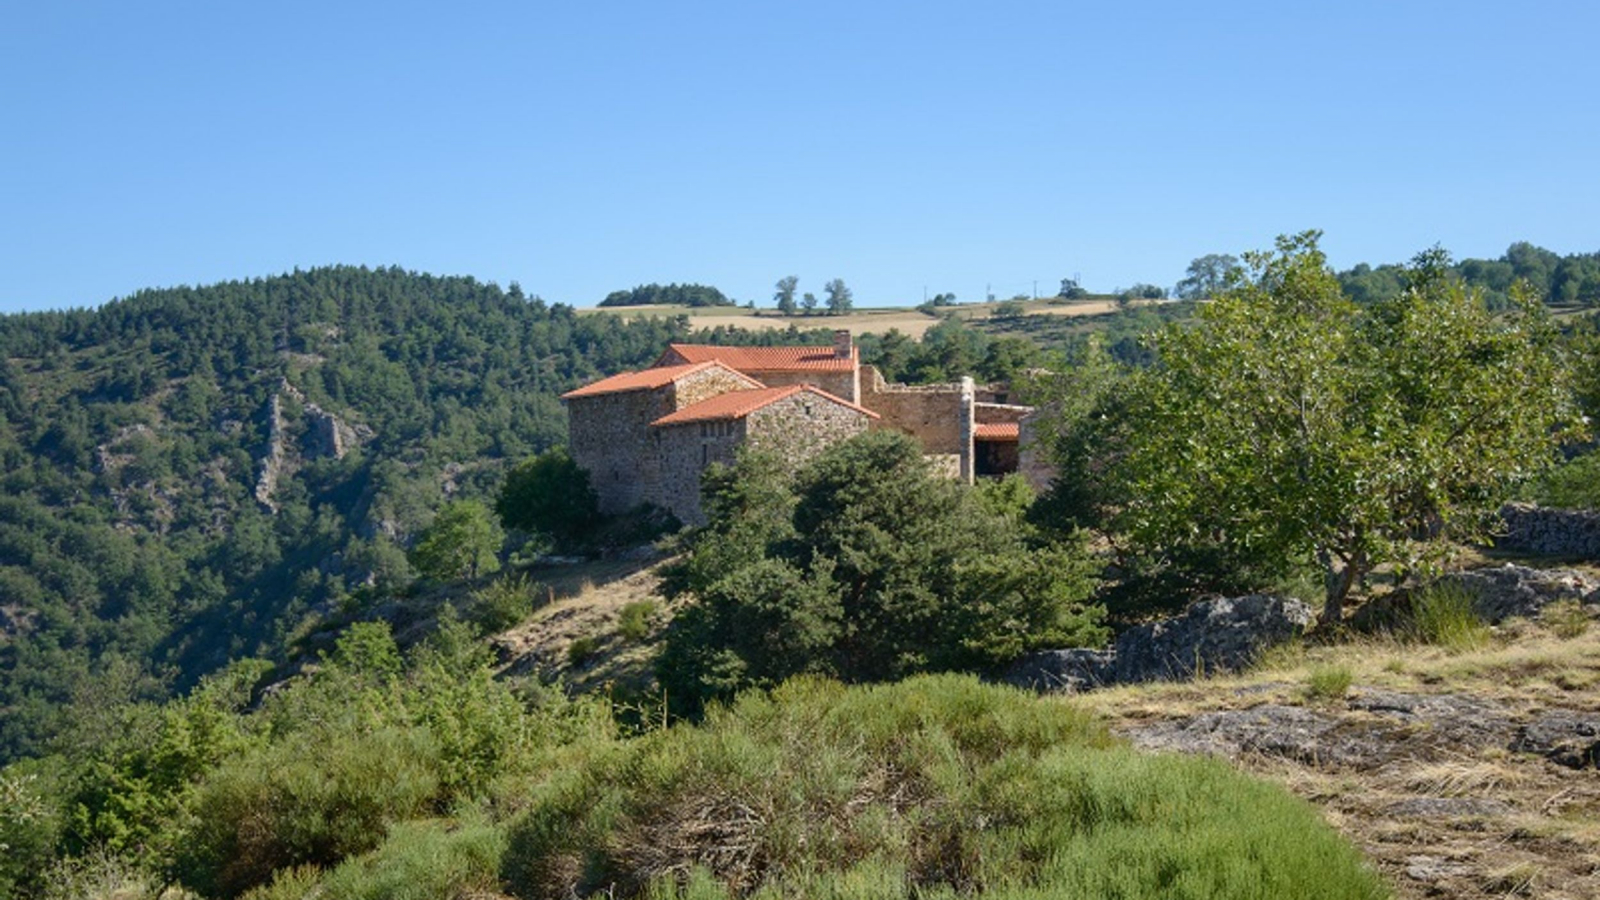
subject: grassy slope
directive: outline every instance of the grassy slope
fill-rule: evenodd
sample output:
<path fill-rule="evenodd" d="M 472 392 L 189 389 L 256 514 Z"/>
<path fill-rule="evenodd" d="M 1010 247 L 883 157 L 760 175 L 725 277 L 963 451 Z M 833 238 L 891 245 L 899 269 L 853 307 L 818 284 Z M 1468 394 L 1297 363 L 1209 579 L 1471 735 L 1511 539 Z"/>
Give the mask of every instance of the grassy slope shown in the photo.
<path fill-rule="evenodd" d="M 1600 623 L 1571 638 L 1534 623 L 1513 623 L 1497 631 L 1487 647 L 1459 652 L 1372 637 L 1278 653 L 1253 672 L 1180 683 L 1108 689 L 1062 702 L 1091 709 L 1117 733 L 1148 746 L 1151 732 L 1189 724 L 1213 712 L 1284 707 L 1305 711 L 1333 726 L 1322 742 L 1352 742 L 1370 752 L 1366 759 L 1318 758 L 1317 746 L 1222 747 L 1236 767 L 1282 785 L 1321 808 L 1326 819 L 1363 849 L 1402 896 L 1533 896 L 1560 899 L 1600 896 L 1600 771 L 1567 769 L 1534 755 L 1510 752 L 1498 737 L 1479 744 L 1456 741 L 1449 723 L 1420 717 L 1410 720 L 1362 708 L 1381 696 L 1462 698 L 1498 711 L 1502 731 L 1552 710 L 1600 710 Z M 619 639 L 615 612 L 624 604 L 649 597 L 659 578 L 653 564 L 608 562 L 577 565 L 557 578 L 558 600 L 500 639 L 530 667 L 537 661 L 589 687 L 613 681 L 636 689 L 648 683 L 648 647 Z M 565 658 L 565 646 L 581 636 L 596 637 L 600 651 L 576 667 Z M 1331 673 L 1350 677 L 1345 696 L 1313 696 L 1312 682 L 1325 683 Z M 1422 814 L 1395 813 L 1418 805 Z"/>

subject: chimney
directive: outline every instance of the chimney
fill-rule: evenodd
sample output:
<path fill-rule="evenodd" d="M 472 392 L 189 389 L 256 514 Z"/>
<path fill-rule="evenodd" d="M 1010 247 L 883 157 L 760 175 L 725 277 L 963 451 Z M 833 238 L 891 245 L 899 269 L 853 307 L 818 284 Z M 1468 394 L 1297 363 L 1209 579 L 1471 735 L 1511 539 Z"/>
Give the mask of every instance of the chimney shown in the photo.
<path fill-rule="evenodd" d="M 847 359 L 852 358 L 852 339 L 851 332 L 847 329 L 841 329 L 833 331 L 833 341 L 836 358 Z"/>

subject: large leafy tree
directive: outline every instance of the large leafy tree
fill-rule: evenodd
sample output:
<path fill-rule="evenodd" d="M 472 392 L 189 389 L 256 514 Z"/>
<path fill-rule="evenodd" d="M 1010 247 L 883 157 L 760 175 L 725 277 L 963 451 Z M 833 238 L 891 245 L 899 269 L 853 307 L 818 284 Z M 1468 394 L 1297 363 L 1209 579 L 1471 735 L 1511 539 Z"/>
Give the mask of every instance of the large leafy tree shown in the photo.
<path fill-rule="evenodd" d="M 1160 554 L 1199 544 L 1217 545 L 1229 558 L 1281 564 L 1313 560 L 1325 579 L 1325 621 L 1336 621 L 1354 584 L 1379 564 L 1393 563 L 1410 572 L 1431 558 L 1439 536 L 1481 534 L 1483 516 L 1511 485 L 1546 465 L 1573 410 L 1555 333 L 1541 306 L 1525 292 L 1513 291 L 1511 310 L 1497 316 L 1449 274 L 1449 259 L 1441 250 L 1423 253 L 1408 270 L 1406 288 L 1394 299 L 1361 309 L 1344 297 L 1317 244 L 1318 232 L 1279 239 L 1275 252 L 1246 255 L 1247 281 L 1199 309 L 1194 327 L 1169 327 L 1154 336 L 1161 365 L 1128 381 L 1122 397 L 1131 426 L 1118 434 L 1113 479 L 1120 504 L 1113 526 L 1145 551 Z"/>
<path fill-rule="evenodd" d="M 434 521 L 423 533 L 411 553 L 411 561 L 418 571 L 428 577 L 443 580 L 477 577 L 495 572 L 499 567 L 498 553 L 504 541 L 504 535 L 498 522 L 485 505 L 475 500 L 463 500 L 448 504 L 439 512 Z"/>
<path fill-rule="evenodd" d="M 545 536 L 560 546 L 569 546 L 579 543 L 599 521 L 598 502 L 587 473 L 574 462 L 565 448 L 557 447 L 519 463 L 508 474 L 495 504 L 495 510 L 505 526 Z"/>

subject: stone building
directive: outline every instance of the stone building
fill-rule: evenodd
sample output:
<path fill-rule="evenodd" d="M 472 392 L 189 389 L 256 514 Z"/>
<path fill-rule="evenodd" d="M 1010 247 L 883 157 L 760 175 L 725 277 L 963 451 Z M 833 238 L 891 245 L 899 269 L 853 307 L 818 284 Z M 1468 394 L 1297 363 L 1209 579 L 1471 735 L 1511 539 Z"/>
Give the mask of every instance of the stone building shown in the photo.
<path fill-rule="evenodd" d="M 607 378 L 563 395 L 568 408 L 572 457 L 589 474 L 604 513 L 617 514 L 647 502 L 669 510 L 685 523 L 701 524 L 700 473 L 713 462 L 731 462 L 738 447 L 747 444 L 779 453 L 794 467 L 834 443 L 869 429 L 893 429 L 917 438 L 936 467 L 963 480 L 1021 471 L 1042 488 L 1050 473 L 1031 458 L 1021 441 L 1033 408 L 1006 403 L 1004 390 L 977 387 L 969 377 L 952 384 L 907 386 L 887 383 L 873 366 L 862 366 L 848 331 L 838 331 L 829 347 L 730 347 L 673 343 L 652 368 Z"/>

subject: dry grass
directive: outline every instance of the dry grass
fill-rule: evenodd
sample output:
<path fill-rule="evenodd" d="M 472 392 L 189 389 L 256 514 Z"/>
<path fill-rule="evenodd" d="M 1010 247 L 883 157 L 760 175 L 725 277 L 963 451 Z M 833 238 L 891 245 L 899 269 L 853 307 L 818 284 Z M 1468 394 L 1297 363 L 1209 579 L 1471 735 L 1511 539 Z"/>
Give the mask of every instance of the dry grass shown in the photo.
<path fill-rule="evenodd" d="M 1251 708 L 1266 703 L 1304 706 L 1340 719 L 1343 729 L 1375 728 L 1394 742 L 1383 762 L 1367 767 L 1321 766 L 1279 756 L 1246 754 L 1234 760 L 1240 768 L 1276 781 L 1320 807 L 1328 821 L 1363 847 L 1402 897 L 1529 897 L 1568 900 L 1600 896 L 1600 771 L 1568 769 L 1537 756 L 1498 747 L 1453 746 L 1423 726 L 1399 728 L 1345 702 L 1307 699 L 1306 685 L 1319 673 L 1335 669 L 1350 672 L 1352 699 L 1372 690 L 1465 696 L 1498 704 L 1517 721 L 1553 708 L 1584 712 L 1600 709 L 1600 637 L 1592 627 L 1575 633 L 1569 624 L 1523 622 L 1501 627 L 1487 646 L 1459 652 L 1386 638 L 1366 638 L 1338 645 L 1279 650 L 1250 673 L 1214 677 L 1199 682 L 1112 688 L 1073 700 L 1102 714 L 1119 732 L 1211 711 Z M 1396 806 L 1420 798 L 1465 805 L 1459 814 L 1397 815 Z"/>
<path fill-rule="evenodd" d="M 926 314 L 913 308 L 884 308 L 862 309 L 845 316 L 820 315 L 787 317 L 770 310 L 752 310 L 742 307 L 688 307 L 663 305 L 596 308 L 578 310 L 582 314 L 610 314 L 626 318 L 688 316 L 692 328 L 736 327 L 751 330 L 782 330 L 792 326 L 802 330 L 820 328 L 844 328 L 856 333 L 884 333 L 893 330 L 918 338 L 941 321 L 940 317 Z M 1031 316 L 1071 317 L 1100 315 L 1116 311 L 1116 301 L 1096 299 L 1063 303 L 1041 300 L 1024 302 L 1024 315 Z M 960 305 L 948 308 L 946 314 L 968 321 L 980 321 L 992 318 L 1000 303 Z"/>

